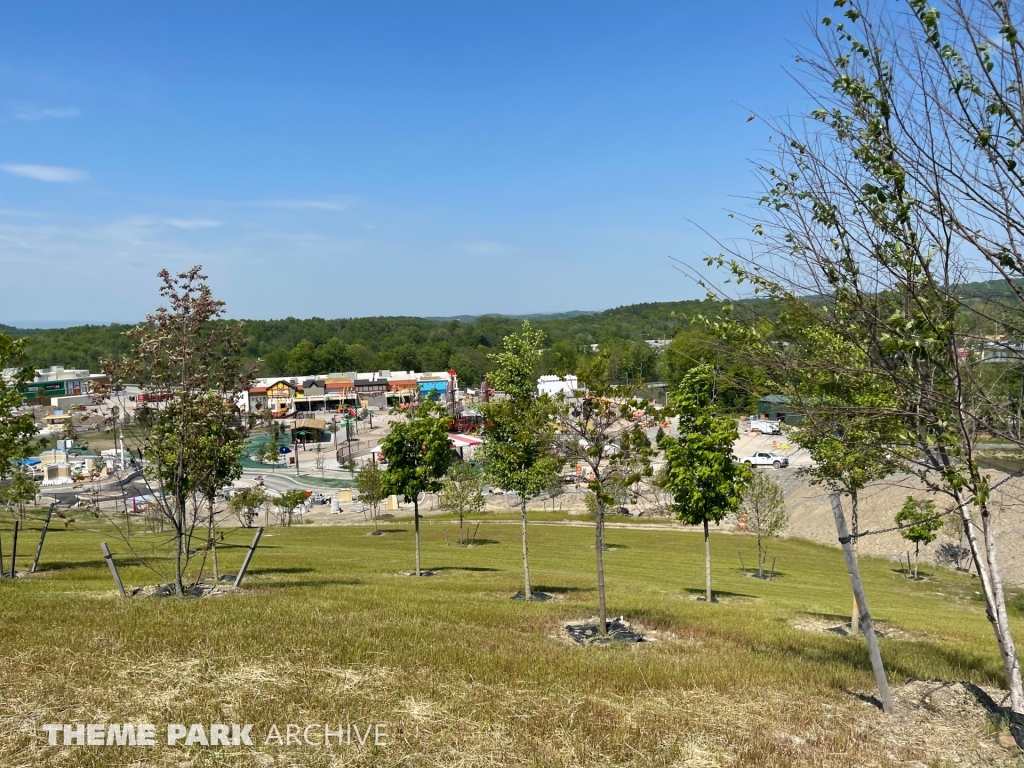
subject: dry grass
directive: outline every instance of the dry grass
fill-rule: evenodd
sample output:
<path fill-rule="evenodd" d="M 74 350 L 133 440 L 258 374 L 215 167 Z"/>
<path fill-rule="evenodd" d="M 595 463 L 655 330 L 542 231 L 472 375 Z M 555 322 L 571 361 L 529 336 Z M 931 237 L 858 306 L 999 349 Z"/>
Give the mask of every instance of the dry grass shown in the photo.
<path fill-rule="evenodd" d="M 424 527 L 424 566 L 439 573 L 428 580 L 395 577 L 412 565 L 411 531 L 367 538 L 365 528 L 318 526 L 268 530 L 242 594 L 192 601 L 115 598 L 95 533 L 54 531 L 43 556 L 46 576 L 0 583 L 0 610 L 8 652 L 0 660 L 0 764 L 7 766 L 135 765 L 414 766 L 697 766 L 1002 765 L 1019 764 L 1019 755 L 996 744 L 996 726 L 968 687 L 935 696 L 910 679 L 965 681 L 996 694 L 1002 675 L 994 643 L 970 578 L 941 572 L 936 582 L 908 582 L 888 563 L 867 560 L 863 569 L 873 612 L 885 625 L 905 631 L 880 641 L 901 711 L 888 719 L 861 696 L 872 693 L 872 678 L 862 641 L 793 628 L 792 622 L 840 622 L 849 606 L 848 590 L 839 552 L 795 540 L 778 544 L 780 579 L 766 583 L 742 577 L 735 549 L 751 543 L 731 536 L 715 537 L 715 584 L 734 601 L 711 606 L 683 598 L 702 586 L 702 542 L 698 534 L 621 529 L 608 536 L 617 550 L 606 554 L 610 610 L 654 632 L 660 641 L 628 647 L 582 648 L 557 638 L 567 620 L 594 614 L 592 537 L 587 529 L 546 525 L 531 529 L 534 584 L 560 599 L 528 604 L 505 599 L 519 588 L 518 532 L 514 526 L 483 524 L 478 536 L 494 543 L 471 548 L 445 547 L 440 526 Z M 152 748 L 47 747 L 39 727 L 46 722 L 107 722 L 157 723 L 253 722 L 257 745 L 251 748 L 158 747 Z M 262 745 L 272 723 L 387 723 L 387 747 Z M 139 586 L 153 580 L 146 570 L 120 560 L 126 585 Z M 221 550 L 224 567 L 237 567 L 242 546 Z"/>

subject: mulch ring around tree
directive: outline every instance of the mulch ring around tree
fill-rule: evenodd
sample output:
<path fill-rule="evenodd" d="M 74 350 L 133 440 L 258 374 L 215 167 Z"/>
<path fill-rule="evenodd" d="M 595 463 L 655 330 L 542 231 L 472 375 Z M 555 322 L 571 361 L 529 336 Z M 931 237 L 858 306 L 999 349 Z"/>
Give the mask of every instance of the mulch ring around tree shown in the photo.
<path fill-rule="evenodd" d="M 809 614 L 805 614 L 791 621 L 790 625 L 797 629 L 808 631 L 829 633 L 843 637 L 851 637 L 860 636 L 861 632 L 852 632 L 850 621 L 843 623 L 834 617 Z M 899 640 L 920 640 L 930 637 L 926 633 L 913 631 L 873 620 L 873 626 L 877 637 Z"/>
<path fill-rule="evenodd" d="M 606 633 L 602 635 L 599 630 L 599 619 L 594 618 L 582 623 L 570 623 L 565 625 L 564 629 L 569 638 L 574 642 L 580 645 L 602 645 L 616 642 L 627 643 L 639 643 L 648 642 L 648 638 L 643 634 L 635 629 L 621 617 L 607 621 Z"/>
<path fill-rule="evenodd" d="M 229 584 L 202 583 L 190 587 L 184 597 L 188 599 L 223 596 L 233 594 L 242 593 L 242 589 Z M 133 598 L 158 598 L 177 597 L 173 585 L 164 585 L 153 585 L 131 589 L 128 595 Z"/>
<path fill-rule="evenodd" d="M 531 594 L 530 601 L 539 602 L 545 602 L 553 599 L 552 595 L 543 591 L 531 590 Z M 523 601 L 527 599 L 523 590 L 520 590 L 510 597 L 511 600 Z"/>

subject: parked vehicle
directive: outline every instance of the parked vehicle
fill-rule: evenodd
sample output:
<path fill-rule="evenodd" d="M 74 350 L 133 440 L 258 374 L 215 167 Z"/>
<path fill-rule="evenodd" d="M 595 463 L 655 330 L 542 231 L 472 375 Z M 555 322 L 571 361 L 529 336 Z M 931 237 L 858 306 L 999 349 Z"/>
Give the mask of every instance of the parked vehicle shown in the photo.
<path fill-rule="evenodd" d="M 760 432 L 762 435 L 767 434 L 776 435 L 781 434 L 781 426 L 780 422 L 760 418 L 756 416 L 750 416 L 748 430 L 752 432 Z"/>
<path fill-rule="evenodd" d="M 770 466 L 779 469 L 789 466 L 789 461 L 787 457 L 776 454 L 772 452 L 757 452 L 751 456 L 740 458 L 740 462 L 749 466 L 759 466 L 763 467 Z"/>

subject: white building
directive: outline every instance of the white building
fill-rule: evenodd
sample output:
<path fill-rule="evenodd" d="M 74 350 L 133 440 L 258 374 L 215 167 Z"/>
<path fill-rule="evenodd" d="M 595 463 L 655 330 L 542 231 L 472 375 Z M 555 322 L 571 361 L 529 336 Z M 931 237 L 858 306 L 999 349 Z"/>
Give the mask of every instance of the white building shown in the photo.
<path fill-rule="evenodd" d="M 566 375 L 564 378 L 553 375 L 544 375 L 538 378 L 537 388 L 539 396 L 548 395 L 554 397 L 563 393 L 567 396 L 571 397 L 579 389 L 578 378 L 574 375 Z"/>

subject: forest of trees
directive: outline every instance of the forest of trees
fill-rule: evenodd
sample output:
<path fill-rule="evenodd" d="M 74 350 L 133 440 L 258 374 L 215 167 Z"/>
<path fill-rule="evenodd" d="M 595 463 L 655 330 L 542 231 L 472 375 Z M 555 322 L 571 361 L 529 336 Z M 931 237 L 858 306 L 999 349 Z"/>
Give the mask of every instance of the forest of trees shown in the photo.
<path fill-rule="evenodd" d="M 248 360 L 257 363 L 261 375 L 307 375 L 330 372 L 379 370 L 455 370 L 465 386 L 478 386 L 490 368 L 488 354 L 520 326 L 522 317 L 483 316 L 475 318 L 380 317 L 328 320 L 320 318 L 245 321 Z M 718 362 L 729 375 L 730 364 L 719 344 L 692 321 L 703 313 L 713 313 L 719 305 L 703 301 L 634 304 L 597 313 L 571 313 L 531 316 L 532 321 L 546 336 L 539 374 L 576 372 L 597 354 L 605 355 L 612 380 L 661 379 L 674 383 L 698 362 Z M 125 353 L 127 324 L 40 330 L 0 328 L 14 337 L 27 337 L 30 362 L 37 367 L 60 365 L 98 370 L 100 359 L 117 357 Z M 742 411 L 750 396 L 738 389 L 730 399 L 727 383 L 725 397 Z M 661 354 L 645 342 L 653 338 L 674 340 Z M 732 372 L 745 378 L 744 371 Z"/>
<path fill-rule="evenodd" d="M 451 318 L 377 317 L 326 320 L 321 318 L 245 321 L 246 354 L 262 375 L 311 375 L 331 372 L 381 370 L 455 370 L 464 386 L 478 386 L 490 368 L 488 354 L 521 325 L 522 318 L 507 315 Z M 610 379 L 618 382 L 637 379 L 666 381 L 674 387 L 691 368 L 704 362 L 720 366 L 720 396 L 723 406 L 736 413 L 752 408 L 764 388 L 755 365 L 733 353 L 696 319 L 718 314 L 720 302 L 690 301 L 635 304 L 595 313 L 570 313 L 531 316 L 531 322 L 547 337 L 538 374 L 578 372 L 598 354 L 605 356 Z M 126 324 L 39 330 L 0 327 L 0 331 L 15 337 L 27 337 L 30 363 L 37 367 L 60 365 L 100 370 L 100 359 L 121 357 L 127 350 Z M 998 317 L 998 306 L 1010 297 L 1003 280 L 963 285 L 962 299 L 979 311 L 978 316 Z M 774 320 L 777 308 L 767 300 L 740 301 L 736 310 Z M 654 339 L 671 339 L 665 350 L 657 351 L 645 342 Z M 1002 330 L 994 324 L 983 332 L 995 334 Z"/>

